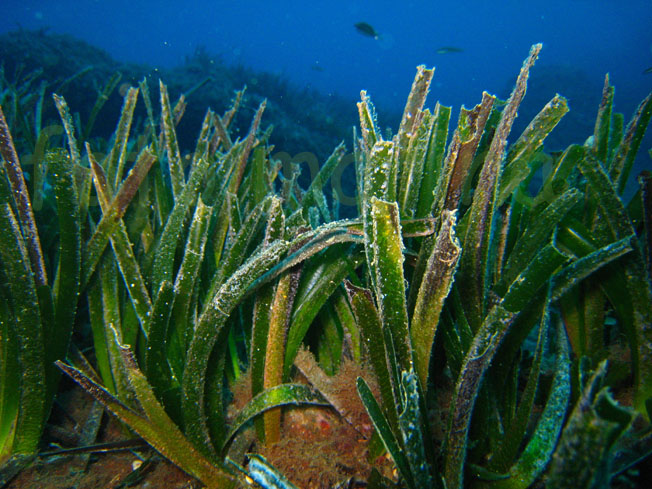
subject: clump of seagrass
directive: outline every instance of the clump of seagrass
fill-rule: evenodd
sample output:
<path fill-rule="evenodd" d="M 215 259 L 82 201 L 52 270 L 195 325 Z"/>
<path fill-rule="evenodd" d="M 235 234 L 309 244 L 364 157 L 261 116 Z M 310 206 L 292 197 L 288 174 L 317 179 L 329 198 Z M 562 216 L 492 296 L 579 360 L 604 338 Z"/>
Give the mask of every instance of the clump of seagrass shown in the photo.
<path fill-rule="evenodd" d="M 652 289 L 646 264 L 650 254 L 650 177 L 641 176 L 641 191 L 625 206 L 623 190 L 652 113 L 652 95 L 645 99 L 628 125 L 612 111 L 614 93 L 607 78 L 592 140 L 548 156 L 542 143 L 568 110 L 565 98 L 556 95 L 509 146 L 507 140 L 541 46 L 534 45 L 523 66 L 510 99 L 503 104 L 487 93 L 472 110 L 463 109 L 449 139 L 450 108 L 437 104 L 432 112 L 424 107 L 434 70 L 419 66 L 397 134 L 386 140 L 377 125 L 374 107 L 364 91 L 359 104 L 360 134 L 354 141 L 358 218 L 340 220 L 337 201 L 325 198 L 324 185 L 345 159 L 344 145 L 337 146 L 306 190 L 298 186 L 298 165 L 284 166 L 270 157 L 269 132 L 262 129 L 265 102 L 256 110 L 246 136 L 236 139 L 229 131 L 241 97 L 222 115 L 207 111 L 194 152 L 183 156 L 175 129 L 186 108 L 183 97 L 173 104 L 163 83 L 159 87 L 159 104 L 153 104 L 146 81 L 125 91 L 122 115 L 106 154 L 78 141 L 75 123 L 64 100 L 56 98 L 67 140 L 47 152 L 60 216 L 60 252 L 51 287 L 36 287 L 26 230 L 30 228 L 4 174 L 0 182 L 3 228 L 0 261 L 9 286 L 0 290 L 4 361 L 0 373 L 14 390 L 1 414 L 3 455 L 33 454 L 53 390 L 42 370 L 10 368 L 33 358 L 35 367 L 53 361 L 151 446 L 211 489 L 256 483 L 265 488 L 293 488 L 292 480 L 310 486 L 366 484 L 379 488 L 525 488 L 545 480 L 556 487 L 603 487 L 649 454 L 649 407 L 652 396 Z M 42 331 L 67 333 L 74 321 L 91 323 L 95 365 L 78 353 L 64 361 L 65 347 L 50 359 L 32 325 L 43 324 Z M 612 337 L 631 359 L 610 369 L 609 357 L 617 351 Z M 8 128 L 2 130 L 5 167 L 19 164 L 6 149 Z M 146 121 L 136 123 L 133 111 L 140 98 L 147 109 Z M 15 400 L 31 397 L 39 401 L 36 411 L 19 407 Z M 224 393 L 249 375 L 232 402 Z M 88 308 L 77 308 L 69 292 L 85 299 Z M 7 433 L 7 427 L 28 425 L 33 429 Z"/>

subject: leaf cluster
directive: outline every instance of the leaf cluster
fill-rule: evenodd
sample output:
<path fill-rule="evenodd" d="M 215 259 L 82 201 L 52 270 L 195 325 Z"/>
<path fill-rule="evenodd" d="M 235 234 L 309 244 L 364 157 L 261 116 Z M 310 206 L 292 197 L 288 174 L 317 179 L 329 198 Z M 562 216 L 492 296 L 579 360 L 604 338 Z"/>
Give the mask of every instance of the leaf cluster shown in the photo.
<path fill-rule="evenodd" d="M 271 446 L 288 435 L 282 420 L 286 406 L 307 405 L 334 409 L 366 442 L 371 462 L 387 452 L 398 470 L 394 482 L 374 468 L 367 480 L 371 487 L 527 487 L 539 480 L 556 487 L 600 487 L 629 468 L 652 450 L 649 422 L 652 395 L 650 247 L 650 175 L 641 176 L 639 192 L 625 205 L 623 191 L 652 113 L 652 95 L 645 99 L 626 128 L 622 115 L 612 113 L 613 88 L 606 82 L 593 137 L 583 146 L 573 145 L 561 154 L 547 155 L 542 143 L 568 110 L 565 98 L 555 95 L 511 146 L 506 143 L 541 45 L 535 45 L 524 63 L 510 98 L 505 103 L 486 93 L 475 108 L 463 109 L 449 138 L 451 109 L 437 104 L 432 112 L 424 107 L 434 70 L 419 67 L 396 136 L 381 135 L 372 103 L 364 91 L 358 104 L 360 131 L 353 142 L 359 218 L 340 220 L 337 197 L 326 196 L 325 186 L 346 155 L 343 143 L 335 149 L 306 190 L 298 185 L 299 166 L 283 167 L 270 157 L 269 132 L 260 127 L 266 103 L 257 108 L 246 136 L 233 140 L 229 127 L 240 105 L 242 91 L 223 115 L 207 111 L 193 153 L 182 156 L 175 131 L 186 105 L 183 96 L 173 105 L 162 82 L 157 114 L 145 80 L 125 93 L 122 113 L 112 140 L 98 149 L 86 140 L 94 120 L 82 127 L 61 97 L 54 97 L 66 143 L 47 147 L 33 167 L 29 189 L 4 116 L 0 119 L 1 180 L 0 289 L 0 456 L 4 481 L 35 455 L 57 386 L 59 367 L 151 446 L 208 487 L 232 487 L 253 481 L 263 487 L 294 487 L 260 454 L 245 455 L 254 438 L 259 446 Z M 354 380 L 374 435 L 329 380 L 347 358 L 370 371 Z M 236 414 L 227 417 L 228 390 L 243 376 L 246 367 L 251 380 L 248 396 Z M 70 341 L 74 324 L 90 323 L 94 361 L 89 363 Z M 47 199 L 50 181 L 55 201 L 57 225 L 40 220 L 33 203 Z M 144 103 L 148 119 L 136 124 L 133 108 Z M 117 77 L 106 84 L 105 95 L 116 89 Z M 617 357 L 621 350 L 629 351 L 628 363 Z M 317 360 L 301 351 L 308 344 Z"/>

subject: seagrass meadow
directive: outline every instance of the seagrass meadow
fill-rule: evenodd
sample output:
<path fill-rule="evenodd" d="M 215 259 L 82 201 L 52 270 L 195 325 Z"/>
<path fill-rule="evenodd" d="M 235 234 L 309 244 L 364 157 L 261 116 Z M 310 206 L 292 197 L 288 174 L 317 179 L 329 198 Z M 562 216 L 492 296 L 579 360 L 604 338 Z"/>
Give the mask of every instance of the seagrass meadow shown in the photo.
<path fill-rule="evenodd" d="M 356 217 L 340 219 L 342 189 L 332 183 L 346 160 L 346 144 L 337 145 L 306 188 L 299 185 L 299 166 L 274 160 L 265 122 L 265 101 L 251 114 L 249 131 L 238 138 L 229 130 L 244 96 L 238 91 L 225 113 L 206 112 L 193 152 L 183 153 L 176 134 L 187 104 L 183 96 L 173 102 L 163 81 L 154 91 L 146 80 L 125 90 L 121 115 L 110 140 L 87 137 L 116 83 L 110 79 L 85 122 L 57 94 L 53 99 L 61 119 L 55 127 L 41 120 L 44 89 L 29 93 L 19 84 L 2 86 L 0 121 L 0 382 L 0 486 L 20 487 L 21 476 L 76 461 L 65 487 L 85 487 L 82 478 L 114 450 L 129 450 L 145 462 L 105 487 L 153 487 L 150 468 L 164 459 L 188 475 L 159 487 L 366 488 L 500 489 L 638 487 L 652 449 L 652 231 L 652 174 L 631 175 L 652 114 L 652 93 L 629 119 L 613 110 L 614 89 L 606 78 L 593 134 L 560 152 L 546 152 L 545 139 L 570 108 L 561 94 L 548 101 L 520 135 L 510 133 L 541 45 L 534 45 L 523 64 L 510 97 L 505 102 L 487 93 L 453 123 L 449 106 L 424 107 L 435 70 L 419 66 L 396 134 L 381 132 L 369 94 L 361 92 L 359 127 L 352 132 Z M 69 399 L 84 392 L 95 400 L 81 417 Z M 65 419 L 77 416 L 68 442 L 53 442 Z M 114 427 L 114 439 L 101 438 L 109 416 Z M 626 183 L 637 177 L 637 192 L 625 197 Z M 144 105 L 146 117 L 134 118 L 136 104 Z"/>

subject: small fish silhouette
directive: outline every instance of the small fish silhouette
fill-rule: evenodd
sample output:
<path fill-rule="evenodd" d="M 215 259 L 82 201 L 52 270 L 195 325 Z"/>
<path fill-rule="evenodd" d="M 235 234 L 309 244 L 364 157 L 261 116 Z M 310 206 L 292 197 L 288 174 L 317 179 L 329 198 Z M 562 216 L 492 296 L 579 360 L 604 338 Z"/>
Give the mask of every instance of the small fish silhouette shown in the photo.
<path fill-rule="evenodd" d="M 353 25 L 359 33 L 366 36 L 371 37 L 378 41 L 379 37 L 379 33 L 375 30 L 373 26 L 365 22 L 360 22 Z"/>
<path fill-rule="evenodd" d="M 451 46 L 443 46 L 436 50 L 436 54 L 444 54 L 459 53 L 463 52 L 463 49 L 457 47 Z"/>

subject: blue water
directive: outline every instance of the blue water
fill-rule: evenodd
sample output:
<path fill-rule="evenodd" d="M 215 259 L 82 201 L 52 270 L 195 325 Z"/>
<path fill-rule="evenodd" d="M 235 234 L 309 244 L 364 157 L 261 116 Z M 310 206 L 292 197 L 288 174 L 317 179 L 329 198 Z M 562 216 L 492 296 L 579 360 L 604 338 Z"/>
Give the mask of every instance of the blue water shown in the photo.
<path fill-rule="evenodd" d="M 585 106 L 584 96 L 597 106 L 604 74 L 608 72 L 616 89 L 616 110 L 625 113 L 627 121 L 638 103 L 652 88 L 652 75 L 642 72 L 652 66 L 652 1 L 648 0 L 500 1 L 471 0 L 454 2 L 324 1 L 223 1 L 61 0 L 55 1 L 3 0 L 0 33 L 20 27 L 31 29 L 49 27 L 51 31 L 72 34 L 109 52 L 115 59 L 168 67 L 180 64 L 201 45 L 225 61 L 279 74 L 297 84 L 357 100 L 360 89 L 366 89 L 378 106 L 401 111 L 418 63 L 436 67 L 430 105 L 436 100 L 456 108 L 463 104 L 469 107 L 479 102 L 483 90 L 505 97 L 532 43 L 541 42 L 545 45 L 536 68 L 557 65 L 583 72 L 593 85 L 571 87 L 567 77 L 551 90 L 568 96 L 570 106 Z M 371 24 L 380 35 L 378 40 L 359 34 L 352 25 L 362 21 Z M 460 53 L 436 54 L 441 46 L 453 46 L 464 50 Z"/>

